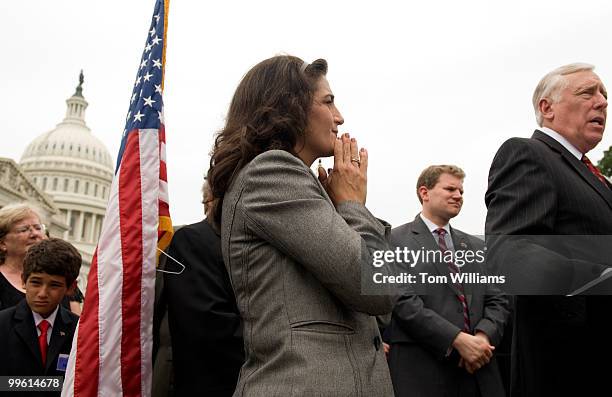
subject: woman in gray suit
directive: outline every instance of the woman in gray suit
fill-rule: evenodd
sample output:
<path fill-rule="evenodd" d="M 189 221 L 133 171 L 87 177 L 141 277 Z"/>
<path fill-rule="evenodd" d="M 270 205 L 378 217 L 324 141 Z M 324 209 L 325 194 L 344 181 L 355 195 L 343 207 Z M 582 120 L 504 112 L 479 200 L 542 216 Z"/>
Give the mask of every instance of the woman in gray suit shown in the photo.
<path fill-rule="evenodd" d="M 389 295 L 362 295 L 362 277 L 371 277 L 373 251 L 388 249 L 389 226 L 376 219 L 365 207 L 368 153 L 346 134 L 338 137 L 338 128 L 344 121 L 334 102 L 334 96 L 326 79 L 327 63 L 321 59 L 308 64 L 293 56 L 276 56 L 253 67 L 242 79 L 231 102 L 225 126 L 216 137 L 208 177 L 215 199 L 214 220 L 221 229 L 223 256 L 244 324 L 245 359 L 234 396 L 393 396 L 393 391 L 377 325 L 374 316 L 391 312 L 392 300 Z M 328 173 L 320 166 L 317 179 L 310 168 L 317 158 L 334 155 L 334 168 Z"/>

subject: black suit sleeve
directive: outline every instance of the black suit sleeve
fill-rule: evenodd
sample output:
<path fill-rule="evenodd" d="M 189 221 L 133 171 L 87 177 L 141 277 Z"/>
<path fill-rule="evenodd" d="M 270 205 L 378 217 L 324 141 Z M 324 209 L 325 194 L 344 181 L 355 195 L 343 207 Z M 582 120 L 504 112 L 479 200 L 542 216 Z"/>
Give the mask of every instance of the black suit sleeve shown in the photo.
<path fill-rule="evenodd" d="M 478 323 L 474 328 L 475 331 L 482 331 L 487 335 L 491 344 L 497 346 L 501 343 L 505 327 L 508 322 L 510 314 L 510 306 L 508 297 L 501 292 L 495 285 L 487 284 L 486 294 L 484 298 L 484 312 L 482 317 Z"/>

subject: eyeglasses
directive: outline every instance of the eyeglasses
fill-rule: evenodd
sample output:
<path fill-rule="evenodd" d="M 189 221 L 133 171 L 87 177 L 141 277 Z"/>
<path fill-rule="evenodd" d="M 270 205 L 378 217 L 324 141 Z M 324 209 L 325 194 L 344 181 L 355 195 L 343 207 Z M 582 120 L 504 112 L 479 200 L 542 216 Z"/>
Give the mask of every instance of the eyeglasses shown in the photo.
<path fill-rule="evenodd" d="M 31 230 L 44 233 L 46 230 L 46 226 L 43 224 L 32 224 L 28 225 L 24 225 L 14 229 L 13 232 L 17 234 L 22 234 L 30 231 Z"/>

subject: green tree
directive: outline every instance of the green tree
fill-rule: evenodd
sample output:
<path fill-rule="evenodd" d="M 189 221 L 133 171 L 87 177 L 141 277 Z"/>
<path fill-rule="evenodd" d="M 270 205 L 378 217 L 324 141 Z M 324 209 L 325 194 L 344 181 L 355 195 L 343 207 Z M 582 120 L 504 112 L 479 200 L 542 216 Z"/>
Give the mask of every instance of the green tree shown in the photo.
<path fill-rule="evenodd" d="M 599 169 L 602 173 L 603 174 L 609 177 L 612 177 L 612 145 L 609 149 L 604 152 L 604 154 L 603 158 L 599 161 L 597 165 Z"/>

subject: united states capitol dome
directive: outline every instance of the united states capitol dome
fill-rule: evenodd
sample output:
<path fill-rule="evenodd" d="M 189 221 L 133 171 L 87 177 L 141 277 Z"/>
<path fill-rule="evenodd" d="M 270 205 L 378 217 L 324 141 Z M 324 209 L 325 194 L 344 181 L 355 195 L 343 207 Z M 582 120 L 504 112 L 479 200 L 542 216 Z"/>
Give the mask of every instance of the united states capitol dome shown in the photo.
<path fill-rule="evenodd" d="M 39 136 L 27 146 L 22 156 L 20 163 L 26 170 L 33 163 L 47 162 L 48 166 L 52 166 L 57 162 L 61 162 L 63 168 L 67 162 L 80 166 L 90 167 L 104 174 L 113 173 L 112 159 L 105 145 L 96 137 L 92 134 L 90 129 L 85 122 L 85 111 L 88 105 L 82 94 L 82 83 L 80 83 L 74 95 L 66 100 L 67 108 L 64 120 L 53 129 Z"/>
<path fill-rule="evenodd" d="M 75 245 L 82 255 L 84 263 L 81 269 L 82 277 L 86 279 L 91 261 L 101 230 L 114 172 L 113 161 L 105 145 L 92 132 L 85 122 L 85 111 L 88 105 L 83 95 L 83 87 L 84 77 L 81 71 L 78 85 L 73 95 L 66 100 L 67 107 L 64 119 L 53 129 L 35 138 L 25 149 L 19 164 L 24 173 L 41 189 L 52 198 L 60 213 L 59 216 L 69 227 L 62 237 Z"/>

